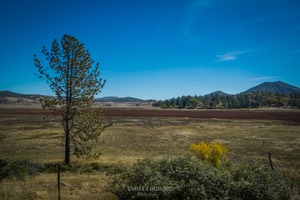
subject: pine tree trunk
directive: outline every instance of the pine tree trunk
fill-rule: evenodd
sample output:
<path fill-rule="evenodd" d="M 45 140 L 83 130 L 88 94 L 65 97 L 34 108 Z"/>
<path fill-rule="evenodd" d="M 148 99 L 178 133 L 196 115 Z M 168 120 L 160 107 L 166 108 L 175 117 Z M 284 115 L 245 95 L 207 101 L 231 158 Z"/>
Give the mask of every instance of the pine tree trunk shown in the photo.
<path fill-rule="evenodd" d="M 73 76 L 69 74 L 70 68 L 69 61 L 67 61 L 67 66 L 68 71 L 66 75 L 66 79 L 67 83 L 66 88 L 66 107 L 65 124 L 65 164 L 70 165 L 70 129 L 69 125 L 70 119 L 70 113 L 71 97 L 71 91 L 70 80 L 71 80 L 70 76 Z"/>
<path fill-rule="evenodd" d="M 70 131 L 67 127 L 65 134 L 66 134 L 65 137 L 66 135 L 65 140 L 65 164 L 69 165 L 70 163 Z"/>

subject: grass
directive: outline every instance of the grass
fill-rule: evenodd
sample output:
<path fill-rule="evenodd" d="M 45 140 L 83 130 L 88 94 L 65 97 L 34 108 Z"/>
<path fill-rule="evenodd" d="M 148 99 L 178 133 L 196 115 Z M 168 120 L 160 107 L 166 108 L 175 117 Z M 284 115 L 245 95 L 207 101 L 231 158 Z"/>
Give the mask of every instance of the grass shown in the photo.
<path fill-rule="evenodd" d="M 97 199 L 102 200 L 116 199 L 116 196 L 109 192 L 108 191 L 108 177 L 103 173 L 98 173 L 78 174 L 70 173 L 66 172 L 61 174 L 61 199 Z M 25 180 L 11 179 L 7 180 L 1 182 L 0 199 L 37 199 L 50 200 L 57 199 L 57 186 L 56 188 L 57 180 L 55 174 L 44 173 L 37 176 L 33 177 L 26 178 Z"/>
<path fill-rule="evenodd" d="M 138 160 L 146 157 L 151 158 L 160 158 L 172 155 L 192 155 L 188 145 L 201 141 L 210 142 L 214 141 L 223 142 L 225 147 L 230 148 L 230 156 L 240 160 L 245 156 L 252 156 L 268 164 L 268 152 L 271 152 L 275 170 L 295 171 L 298 180 L 300 180 L 300 124 L 267 120 L 231 120 L 209 119 L 167 118 L 117 118 L 106 119 L 114 121 L 114 125 L 103 133 L 102 138 L 105 142 L 100 144 L 98 148 L 103 154 L 98 160 L 85 160 L 72 157 L 70 162 L 79 163 L 97 164 L 97 170 L 87 171 L 71 171 L 62 173 L 63 191 L 63 199 L 114 199 L 115 197 L 109 190 L 108 186 L 109 178 L 107 174 L 126 166 L 130 166 Z M 44 163 L 55 163 L 63 161 L 64 151 L 64 145 L 61 137 L 63 132 L 58 118 L 43 120 L 41 116 L 33 115 L 6 115 L 0 114 L 0 157 L 25 158 Z M 37 176 L 28 178 L 24 180 L 10 179 L 1 181 L 0 199 L 19 199 L 24 196 L 24 199 L 57 199 L 56 186 L 56 173 L 43 172 Z"/>

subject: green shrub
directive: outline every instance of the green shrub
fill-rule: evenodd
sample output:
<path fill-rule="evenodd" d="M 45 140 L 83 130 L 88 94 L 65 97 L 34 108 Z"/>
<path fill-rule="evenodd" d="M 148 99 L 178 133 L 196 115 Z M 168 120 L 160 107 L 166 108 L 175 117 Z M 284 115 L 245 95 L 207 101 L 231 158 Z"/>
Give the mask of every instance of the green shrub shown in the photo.
<path fill-rule="evenodd" d="M 11 159 L 8 158 L 4 159 L 0 159 L 0 180 L 11 177 L 22 178 L 26 177 L 27 176 L 31 176 L 36 174 L 40 167 L 40 165 L 29 160 L 23 159 Z"/>
<path fill-rule="evenodd" d="M 234 184 L 234 188 L 233 186 L 231 192 L 232 199 L 255 200 L 262 200 L 260 199 L 269 200 L 298 199 L 299 195 L 295 186 L 296 185 L 292 177 L 284 176 L 278 171 L 273 172 L 266 166 L 261 165 L 257 163 L 255 164 L 247 163 L 243 163 L 231 168 L 231 173 Z"/>
<path fill-rule="evenodd" d="M 60 170 L 61 172 L 80 173 L 89 173 L 100 172 L 104 172 L 108 174 L 117 174 L 122 172 L 124 168 L 122 165 L 116 165 L 106 164 L 94 162 L 90 163 L 80 162 L 73 162 L 72 165 L 66 165 L 62 163 L 58 163 L 50 162 L 48 163 L 44 163 L 40 169 L 39 170 L 40 172 L 53 173 L 57 173 L 58 169 L 58 164 L 60 164 Z"/>
<path fill-rule="evenodd" d="M 112 186 L 113 188 L 113 192 L 121 199 L 229 199 L 228 193 L 229 194 L 231 186 L 231 178 L 229 173 L 218 170 L 207 163 L 195 158 L 187 157 L 176 157 L 159 161 L 155 161 L 147 159 L 140 161 L 130 169 L 113 178 Z"/>
<path fill-rule="evenodd" d="M 188 157 L 172 157 L 174 158 L 164 159 L 159 161 L 155 161 L 148 159 L 141 160 L 131 168 L 113 177 L 111 184 L 113 192 L 121 199 L 212 199 L 226 199 L 259 200 L 263 199 L 270 200 L 278 200 L 299 199 L 297 191 L 292 187 L 293 183 L 288 179 L 283 178 L 280 173 L 271 171 L 259 164 L 253 165 L 248 163 L 237 165 L 225 170 L 219 170 L 209 163 L 196 158 Z"/>

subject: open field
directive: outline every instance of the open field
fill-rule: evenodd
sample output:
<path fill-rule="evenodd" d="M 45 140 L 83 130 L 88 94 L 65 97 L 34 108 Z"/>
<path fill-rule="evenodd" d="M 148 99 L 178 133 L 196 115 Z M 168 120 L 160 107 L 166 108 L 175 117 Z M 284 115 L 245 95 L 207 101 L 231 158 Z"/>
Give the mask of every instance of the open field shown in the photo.
<path fill-rule="evenodd" d="M 99 159 L 86 161 L 72 157 L 73 163 L 96 162 L 102 170 L 87 172 L 66 172 L 62 174 L 63 189 L 63 199 L 114 199 L 113 194 L 109 192 L 108 184 L 109 180 L 107 174 L 114 170 L 128 166 L 145 157 L 157 159 L 173 155 L 192 155 L 189 149 L 189 145 L 201 141 L 211 142 L 212 141 L 223 142 L 226 147 L 230 149 L 230 156 L 240 160 L 245 156 L 253 157 L 268 164 L 267 153 L 271 151 L 275 169 L 289 171 L 294 171 L 300 181 L 300 111 L 295 110 L 291 111 L 286 110 L 276 111 L 258 111 L 240 110 L 218 111 L 214 110 L 198 111 L 185 110 L 181 111 L 173 110 L 125 109 L 107 109 L 106 116 L 107 121 L 114 121 L 114 125 L 103 133 L 102 138 L 105 142 L 100 144 L 99 148 L 103 154 Z M 36 109 L 0 109 L 0 157 L 26 158 L 45 163 L 55 163 L 63 161 L 64 147 L 61 138 L 63 132 L 58 117 L 50 117 L 46 120 L 42 119 L 46 112 Z M 11 179 L 0 182 L 0 198 L 18 199 L 23 196 L 39 199 L 55 199 L 56 191 L 55 187 L 56 173 L 43 173 L 35 177 L 18 180 Z"/>

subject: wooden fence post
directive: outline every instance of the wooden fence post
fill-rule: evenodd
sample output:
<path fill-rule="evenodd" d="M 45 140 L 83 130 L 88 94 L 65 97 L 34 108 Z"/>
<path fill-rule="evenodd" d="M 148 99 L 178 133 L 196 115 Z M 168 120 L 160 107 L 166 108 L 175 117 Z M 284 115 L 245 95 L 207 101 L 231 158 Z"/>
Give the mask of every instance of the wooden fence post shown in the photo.
<path fill-rule="evenodd" d="M 268 154 L 270 166 L 272 170 L 273 172 L 274 170 L 274 168 L 271 156 L 271 152 L 268 153 Z"/>
<path fill-rule="evenodd" d="M 60 164 L 57 165 L 57 171 L 58 169 L 57 174 L 57 182 L 58 196 L 58 200 L 60 200 L 60 191 L 61 187 L 60 180 Z"/>

